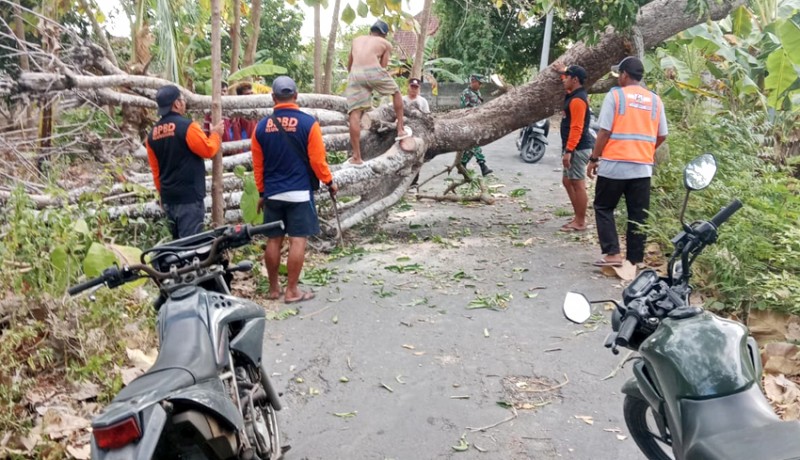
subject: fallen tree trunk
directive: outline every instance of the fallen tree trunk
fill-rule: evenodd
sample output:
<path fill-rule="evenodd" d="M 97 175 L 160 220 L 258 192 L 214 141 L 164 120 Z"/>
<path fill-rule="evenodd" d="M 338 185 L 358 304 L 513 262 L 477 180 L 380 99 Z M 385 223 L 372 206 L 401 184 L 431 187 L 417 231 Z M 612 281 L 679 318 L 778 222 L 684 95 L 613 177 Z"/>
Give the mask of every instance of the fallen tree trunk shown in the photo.
<path fill-rule="evenodd" d="M 433 116 L 410 109 L 406 114 L 406 124 L 414 130 L 417 148 L 412 152 L 402 152 L 394 140 L 394 114 L 391 107 L 383 106 L 370 113 L 367 128 L 362 130 L 362 155 L 366 162 L 363 167 L 343 166 L 335 168 L 334 179 L 340 186 L 342 195 L 358 196 L 356 203 L 348 208 L 341 220 L 345 228 L 382 211 L 395 202 L 407 189 L 423 163 L 439 155 L 489 143 L 536 120 L 548 117 L 560 110 L 563 102 L 563 89 L 557 70 L 563 68 L 565 63 L 582 65 L 588 73 L 587 87 L 591 87 L 625 56 L 639 53 L 629 36 L 608 30 L 592 47 L 578 42 L 549 67 L 543 70 L 528 84 L 518 87 L 477 108 L 463 109 Z M 38 94 L 46 96 L 65 91 L 78 91 L 82 96 L 101 104 L 125 104 L 142 107 L 155 108 L 152 98 L 155 88 L 168 82 L 153 77 L 124 75 L 116 71 L 102 56 L 96 45 L 77 45 L 71 55 L 71 63 L 84 63 L 85 67 L 102 71 L 107 75 L 80 75 L 84 68 L 73 67 L 62 74 L 26 72 L 15 81 L 0 80 L 0 95 Z M 701 18 L 687 12 L 687 0 L 656 0 L 642 6 L 637 17 L 636 30 L 641 31 L 640 42 L 645 50 L 680 32 L 707 19 L 721 19 L 734 8 L 742 4 L 743 0 L 709 1 L 709 16 Z M 345 102 L 343 97 L 311 94 L 301 94 L 298 102 L 303 108 L 340 112 L 331 116 L 330 126 L 344 126 Z M 262 116 L 274 105 L 270 96 L 223 97 L 224 112 Z M 349 134 L 343 133 L 325 133 L 325 146 L 330 151 L 345 151 L 350 149 Z M 210 107 L 210 97 L 184 92 L 190 109 L 200 111 Z M 250 154 L 243 153 L 225 157 L 226 169 L 241 165 L 249 166 Z M 246 142 L 225 148 L 243 149 Z M 62 63 L 58 68 L 67 69 Z"/>

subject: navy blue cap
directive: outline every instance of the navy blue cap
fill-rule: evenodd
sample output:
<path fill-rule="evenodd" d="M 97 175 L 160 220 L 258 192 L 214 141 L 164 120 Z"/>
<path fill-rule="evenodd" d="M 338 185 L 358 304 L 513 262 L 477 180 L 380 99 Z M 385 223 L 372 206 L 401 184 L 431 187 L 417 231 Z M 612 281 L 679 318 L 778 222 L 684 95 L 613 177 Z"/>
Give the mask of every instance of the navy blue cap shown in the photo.
<path fill-rule="evenodd" d="M 413 78 L 409 79 L 409 86 L 420 86 L 421 82 L 420 83 L 420 79 L 416 78 Z"/>
<path fill-rule="evenodd" d="M 289 96 L 293 95 L 297 93 L 297 88 L 296 84 L 293 79 L 287 76 L 279 76 L 273 81 L 272 88 L 273 93 L 280 96 Z"/>
<path fill-rule="evenodd" d="M 389 31 L 389 27 L 387 23 L 381 20 L 377 20 L 372 26 L 371 25 L 370 32 L 377 32 L 383 35 L 387 35 Z"/>
<path fill-rule="evenodd" d="M 158 90 L 156 96 L 156 100 L 158 107 L 158 114 L 162 116 L 166 115 L 172 110 L 172 106 L 175 101 L 181 97 L 181 93 L 178 87 L 174 85 L 165 85 Z"/>

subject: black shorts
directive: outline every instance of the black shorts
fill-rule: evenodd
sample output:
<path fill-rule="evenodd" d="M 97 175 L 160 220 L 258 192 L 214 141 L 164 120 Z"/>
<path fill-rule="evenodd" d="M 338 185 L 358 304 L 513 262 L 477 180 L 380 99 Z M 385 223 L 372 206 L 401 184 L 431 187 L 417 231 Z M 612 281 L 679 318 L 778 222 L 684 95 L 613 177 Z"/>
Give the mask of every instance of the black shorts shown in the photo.
<path fill-rule="evenodd" d="M 319 223 L 313 201 L 297 202 L 291 202 L 278 200 L 274 200 L 267 198 L 264 205 L 264 223 L 283 221 L 285 229 L 276 228 L 269 231 L 266 235 L 269 239 L 286 235 L 293 237 L 306 237 L 318 234 L 320 231 Z"/>

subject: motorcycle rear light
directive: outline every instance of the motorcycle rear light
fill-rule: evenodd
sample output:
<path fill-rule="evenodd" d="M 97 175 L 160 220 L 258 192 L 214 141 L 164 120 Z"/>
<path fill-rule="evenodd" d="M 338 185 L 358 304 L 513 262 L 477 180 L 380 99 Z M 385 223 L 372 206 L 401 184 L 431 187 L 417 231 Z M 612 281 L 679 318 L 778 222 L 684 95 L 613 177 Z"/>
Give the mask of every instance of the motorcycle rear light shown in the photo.
<path fill-rule="evenodd" d="M 118 449 L 127 445 L 141 438 L 141 431 L 138 421 L 134 415 L 124 420 L 108 427 L 98 428 L 93 428 L 93 435 L 97 444 L 101 449 L 108 450 Z"/>

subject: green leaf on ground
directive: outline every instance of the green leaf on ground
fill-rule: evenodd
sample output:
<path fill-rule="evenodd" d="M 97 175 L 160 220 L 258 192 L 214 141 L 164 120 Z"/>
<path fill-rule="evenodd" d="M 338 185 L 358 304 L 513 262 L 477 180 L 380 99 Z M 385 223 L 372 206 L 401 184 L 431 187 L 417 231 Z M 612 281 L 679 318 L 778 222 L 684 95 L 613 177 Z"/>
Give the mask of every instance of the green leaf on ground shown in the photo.
<path fill-rule="evenodd" d="M 459 440 L 458 444 L 450 447 L 454 450 L 458 452 L 463 452 L 468 450 L 470 446 L 469 442 L 466 439 L 466 433 L 464 433 Z"/>

